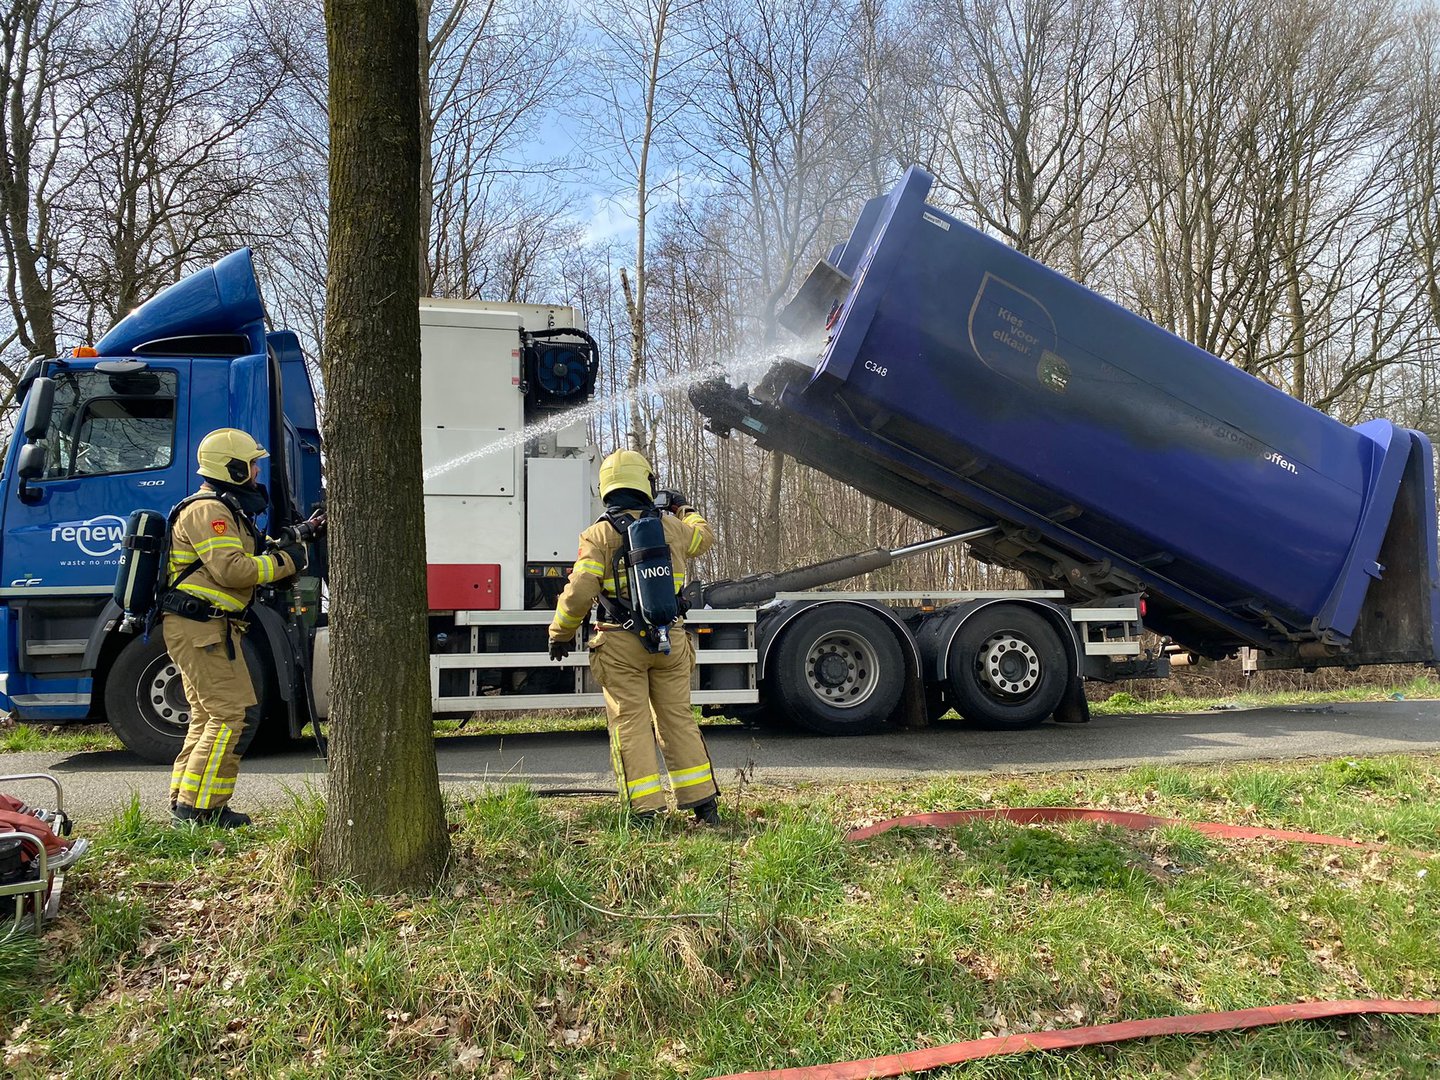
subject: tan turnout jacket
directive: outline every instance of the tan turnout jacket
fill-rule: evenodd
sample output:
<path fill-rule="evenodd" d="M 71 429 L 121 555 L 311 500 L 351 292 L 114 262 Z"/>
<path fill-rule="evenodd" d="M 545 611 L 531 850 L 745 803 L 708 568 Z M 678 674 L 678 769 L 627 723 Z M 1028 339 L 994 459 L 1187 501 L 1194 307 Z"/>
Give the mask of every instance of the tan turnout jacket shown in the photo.
<path fill-rule="evenodd" d="M 173 586 L 181 573 L 198 560 L 201 565 L 176 586 L 181 591 L 203 598 L 223 612 L 240 612 L 250 604 L 255 586 L 286 578 L 295 573 L 295 566 L 288 556 L 280 552 L 260 555 L 258 540 L 219 498 L 202 498 L 191 502 L 181 510 L 172 530 L 167 582 Z M 212 489 L 202 486 L 202 494 Z"/>
<path fill-rule="evenodd" d="M 616 557 L 622 546 L 622 535 L 606 520 L 601 519 L 580 534 L 578 556 L 567 584 L 558 601 L 555 615 L 549 628 L 549 639 L 557 641 L 571 640 L 600 594 L 628 601 L 628 583 L 623 574 L 616 580 Z M 703 555 L 712 545 L 715 539 L 711 527 L 697 511 L 685 506 L 680 517 L 669 513 L 662 515 L 662 524 L 670 551 L 676 592 L 684 588 L 688 561 Z M 641 511 L 630 511 L 631 517 L 638 517 Z"/>

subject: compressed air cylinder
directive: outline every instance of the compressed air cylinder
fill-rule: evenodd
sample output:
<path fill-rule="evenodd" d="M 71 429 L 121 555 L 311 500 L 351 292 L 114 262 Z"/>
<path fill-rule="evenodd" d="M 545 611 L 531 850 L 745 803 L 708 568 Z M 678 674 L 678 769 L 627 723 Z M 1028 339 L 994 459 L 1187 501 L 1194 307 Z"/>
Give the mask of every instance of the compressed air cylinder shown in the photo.
<path fill-rule="evenodd" d="M 628 561 L 632 604 L 635 610 L 649 626 L 662 630 L 669 627 L 678 615 L 674 576 L 669 547 L 665 537 L 662 520 L 657 516 L 645 516 L 637 519 L 628 529 L 629 557 Z"/>
<path fill-rule="evenodd" d="M 138 617 L 147 614 L 152 605 L 163 558 L 167 526 L 166 516 L 153 510 L 141 509 L 130 514 L 122 542 L 122 548 L 113 595 L 114 602 L 127 614 Z"/>

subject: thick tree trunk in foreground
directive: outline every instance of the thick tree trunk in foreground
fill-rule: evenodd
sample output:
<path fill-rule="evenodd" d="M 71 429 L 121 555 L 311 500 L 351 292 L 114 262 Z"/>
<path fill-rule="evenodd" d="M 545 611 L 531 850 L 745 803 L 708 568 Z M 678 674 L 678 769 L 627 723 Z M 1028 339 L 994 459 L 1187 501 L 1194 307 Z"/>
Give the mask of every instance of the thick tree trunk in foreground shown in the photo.
<path fill-rule="evenodd" d="M 330 74 L 330 237 L 326 314 L 328 364 L 326 429 L 330 514 L 331 645 L 334 684 L 328 805 L 320 853 L 324 874 L 382 892 L 429 886 L 439 877 L 449 852 L 433 742 L 427 638 L 420 421 L 418 281 L 419 130 L 416 5 L 385 0 L 326 0 Z"/>

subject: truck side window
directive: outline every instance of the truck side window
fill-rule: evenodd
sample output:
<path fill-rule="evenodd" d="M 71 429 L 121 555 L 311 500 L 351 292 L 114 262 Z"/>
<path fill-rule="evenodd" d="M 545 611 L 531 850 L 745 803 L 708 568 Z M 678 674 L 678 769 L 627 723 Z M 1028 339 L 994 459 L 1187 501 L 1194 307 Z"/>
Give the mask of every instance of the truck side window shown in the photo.
<path fill-rule="evenodd" d="M 108 375 L 94 371 L 66 372 L 58 376 L 54 409 L 50 427 L 44 440 L 47 450 L 46 479 L 138 472 L 168 467 L 174 458 L 176 372 L 148 370 L 124 375 Z"/>

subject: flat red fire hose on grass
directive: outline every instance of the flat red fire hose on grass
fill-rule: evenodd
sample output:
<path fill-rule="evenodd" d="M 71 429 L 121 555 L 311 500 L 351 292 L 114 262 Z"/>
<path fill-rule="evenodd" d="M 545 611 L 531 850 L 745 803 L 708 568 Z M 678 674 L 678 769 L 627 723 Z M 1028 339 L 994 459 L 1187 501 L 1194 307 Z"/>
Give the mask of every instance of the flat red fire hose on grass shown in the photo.
<path fill-rule="evenodd" d="M 1068 1029 L 996 1036 L 855 1061 L 712 1076 L 711 1080 L 871 1080 L 902 1075 L 994 1056 L 1081 1047 L 1163 1035 L 1206 1033 L 1254 1028 L 1301 1020 L 1313 1020 L 1345 1015 L 1386 1013 L 1391 1014 L 1440 1015 L 1440 1001 L 1366 1000 L 1340 1000 L 1276 1005 L 1233 1011 L 1179 1015 Z"/>
<path fill-rule="evenodd" d="M 1002 1055 L 1075 1048 L 1156 1036 L 1242 1030 L 1290 1022 L 1362 1014 L 1440 1015 L 1440 1000 L 1357 999 L 1292 1003 L 1221 1012 L 1176 1015 L 1075 1028 L 987 1037 L 863 1060 L 722 1075 L 710 1080 L 877 1080 Z M 869 839 L 897 827 L 951 827 L 984 820 L 1006 820 L 1020 825 L 1085 821 L 1143 830 L 1181 824 L 1200 833 L 1227 839 L 1262 839 L 1372 851 L 1394 851 L 1431 859 L 1432 854 L 1324 834 L 1183 820 L 1132 812 L 1066 807 L 1010 807 L 905 815 L 848 831 L 844 839 L 853 842 Z"/>
<path fill-rule="evenodd" d="M 1207 822 L 1198 822 L 1125 811 L 1112 811 L 1070 807 L 1004 807 L 909 815 L 889 819 L 847 832 L 845 839 L 852 842 L 869 839 L 892 829 L 906 827 L 954 827 L 975 821 L 1002 819 L 1016 824 L 1057 823 L 1084 821 L 1115 825 L 1133 830 L 1146 830 L 1180 824 L 1203 834 L 1229 839 L 1269 839 L 1313 845 L 1334 846 L 1370 851 L 1394 851 L 1424 857 L 1431 857 L 1429 853 L 1411 851 L 1383 843 L 1365 842 L 1324 834 Z"/>

